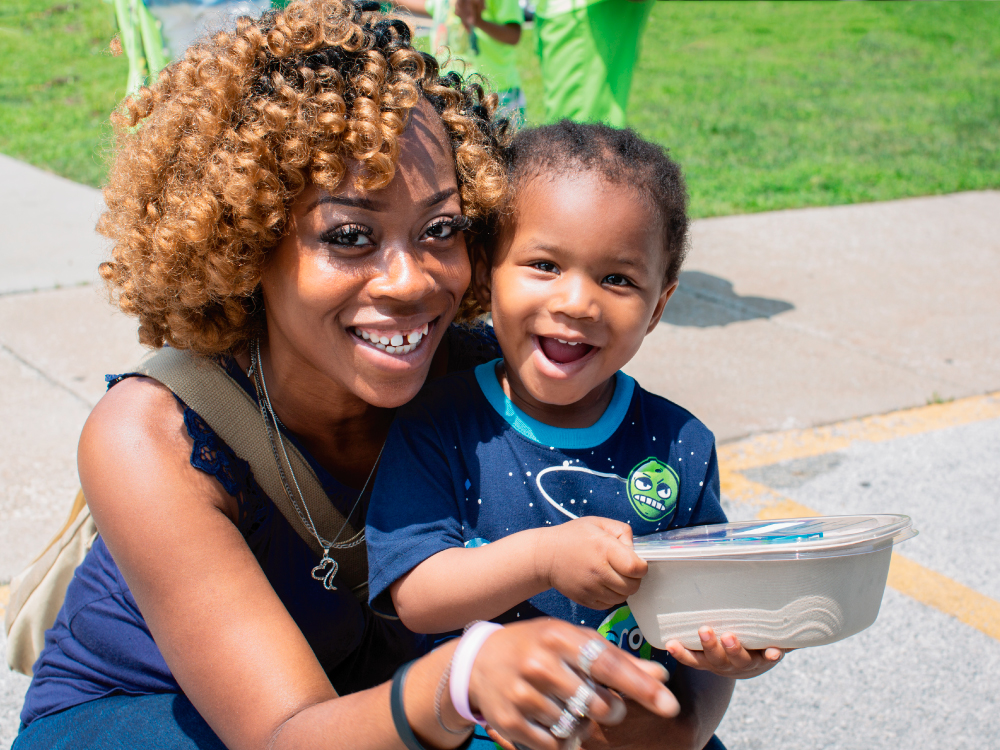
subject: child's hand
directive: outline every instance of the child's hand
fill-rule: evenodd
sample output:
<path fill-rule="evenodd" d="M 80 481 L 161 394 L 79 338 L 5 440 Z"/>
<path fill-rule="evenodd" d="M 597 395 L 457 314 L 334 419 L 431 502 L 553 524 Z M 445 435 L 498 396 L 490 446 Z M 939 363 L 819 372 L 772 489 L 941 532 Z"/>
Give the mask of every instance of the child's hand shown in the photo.
<path fill-rule="evenodd" d="M 704 650 L 700 652 L 691 651 L 675 640 L 667 641 L 666 650 L 681 664 L 735 679 L 747 679 L 765 673 L 776 665 L 790 649 L 769 648 L 761 650 L 747 651 L 734 634 L 726 633 L 718 638 L 711 627 L 705 626 L 699 629 L 699 634 Z"/>
<path fill-rule="evenodd" d="M 632 549 L 632 530 L 628 524 L 597 517 L 584 517 L 547 529 L 540 535 L 535 555 L 541 574 L 548 585 L 579 604 L 594 609 L 606 609 L 621 603 L 638 589 L 641 579 L 647 572 L 647 563 L 639 558 Z"/>

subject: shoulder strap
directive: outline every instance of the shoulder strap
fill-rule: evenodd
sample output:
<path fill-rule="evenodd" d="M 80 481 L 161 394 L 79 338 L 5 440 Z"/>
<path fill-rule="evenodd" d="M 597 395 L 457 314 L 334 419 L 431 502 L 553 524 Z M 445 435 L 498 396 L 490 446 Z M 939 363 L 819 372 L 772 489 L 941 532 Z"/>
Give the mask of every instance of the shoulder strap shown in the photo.
<path fill-rule="evenodd" d="M 324 552 L 317 540 L 309 533 L 288 497 L 280 475 L 258 404 L 216 361 L 184 351 L 165 347 L 146 356 L 134 371 L 163 384 L 200 415 L 218 436 L 229 445 L 238 456 L 247 461 L 257 481 L 292 527 L 307 544 L 319 560 Z M 355 540 L 361 530 L 350 525 L 329 499 L 313 469 L 293 444 L 286 440 L 285 445 L 289 460 L 318 533 L 325 539 Z M 355 545 L 331 550 L 331 555 L 340 567 L 333 584 L 349 587 L 359 600 L 367 600 L 367 552 L 362 535 Z"/>

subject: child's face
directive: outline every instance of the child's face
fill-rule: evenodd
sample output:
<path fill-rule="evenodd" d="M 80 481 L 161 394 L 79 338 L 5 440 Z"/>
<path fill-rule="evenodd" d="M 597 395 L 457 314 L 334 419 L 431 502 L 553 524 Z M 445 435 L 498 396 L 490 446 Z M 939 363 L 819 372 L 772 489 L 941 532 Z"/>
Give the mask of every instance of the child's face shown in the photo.
<path fill-rule="evenodd" d="M 535 405 L 569 406 L 599 392 L 612 376 L 636 354 L 645 336 L 655 327 L 677 282 L 664 288 L 666 262 L 660 218 L 645 205 L 629 187 L 607 183 L 597 175 L 586 173 L 567 176 L 534 178 L 519 191 L 512 228 L 507 229 L 494 258 L 492 273 L 478 262 L 475 275 L 476 293 L 492 314 L 494 328 L 503 352 L 507 374 L 517 395 Z"/>

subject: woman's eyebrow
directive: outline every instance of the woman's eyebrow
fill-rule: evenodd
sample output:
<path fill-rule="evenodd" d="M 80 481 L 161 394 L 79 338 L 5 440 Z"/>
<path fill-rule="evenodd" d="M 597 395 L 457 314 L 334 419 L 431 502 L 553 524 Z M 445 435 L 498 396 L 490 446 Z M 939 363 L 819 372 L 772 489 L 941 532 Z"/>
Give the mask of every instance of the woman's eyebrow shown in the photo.
<path fill-rule="evenodd" d="M 368 198 L 352 198 L 341 196 L 324 195 L 313 202 L 307 208 L 305 213 L 308 214 L 320 205 L 329 203 L 373 211 L 381 211 L 381 204 Z"/>
<path fill-rule="evenodd" d="M 431 207 L 444 201 L 457 193 L 457 188 L 453 187 L 441 191 L 431 196 L 421 203 L 425 207 Z"/>
<path fill-rule="evenodd" d="M 305 213 L 309 213 L 322 204 L 335 204 L 377 212 L 384 210 L 383 204 L 368 198 L 355 198 L 340 196 L 324 195 L 310 204 Z M 422 206 L 429 207 L 439 204 L 457 193 L 457 189 L 453 187 L 441 191 L 420 202 Z"/>

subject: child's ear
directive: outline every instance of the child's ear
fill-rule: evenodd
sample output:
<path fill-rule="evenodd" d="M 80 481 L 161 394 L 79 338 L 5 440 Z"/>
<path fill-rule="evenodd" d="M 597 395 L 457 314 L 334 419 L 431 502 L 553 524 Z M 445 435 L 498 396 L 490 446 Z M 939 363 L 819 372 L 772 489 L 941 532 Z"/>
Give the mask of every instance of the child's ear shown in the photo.
<path fill-rule="evenodd" d="M 665 306 L 678 287 L 679 282 L 675 281 L 664 288 L 659 297 L 652 317 L 646 331 L 647 336 L 656 326 L 662 317 Z"/>
<path fill-rule="evenodd" d="M 483 242 L 477 242 L 471 251 L 472 273 L 472 290 L 481 308 L 486 312 L 491 312 L 491 296 L 490 292 L 491 268 Z"/>

